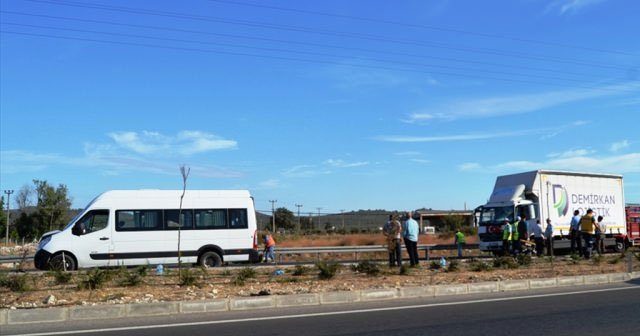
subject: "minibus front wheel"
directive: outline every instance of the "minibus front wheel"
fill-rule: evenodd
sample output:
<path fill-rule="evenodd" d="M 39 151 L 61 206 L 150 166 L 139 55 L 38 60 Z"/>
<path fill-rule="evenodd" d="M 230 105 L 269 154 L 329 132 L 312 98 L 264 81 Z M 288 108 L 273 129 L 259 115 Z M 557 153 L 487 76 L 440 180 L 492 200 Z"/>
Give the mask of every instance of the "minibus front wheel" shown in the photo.
<path fill-rule="evenodd" d="M 217 253 L 213 251 L 207 251 L 201 255 L 199 264 L 203 267 L 207 268 L 214 267 L 220 267 L 222 264 L 222 260 L 221 256 Z"/>
<path fill-rule="evenodd" d="M 50 258 L 49 263 L 49 269 L 52 270 L 68 271 L 72 271 L 77 269 L 77 264 L 72 254 L 63 252 L 60 252 L 55 254 Z"/>

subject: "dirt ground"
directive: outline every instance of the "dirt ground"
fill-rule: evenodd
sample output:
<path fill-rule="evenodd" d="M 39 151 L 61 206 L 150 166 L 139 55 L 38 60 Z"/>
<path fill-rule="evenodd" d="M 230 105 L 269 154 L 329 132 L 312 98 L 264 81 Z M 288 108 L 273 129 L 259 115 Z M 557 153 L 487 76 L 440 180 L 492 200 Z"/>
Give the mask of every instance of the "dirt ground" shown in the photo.
<path fill-rule="evenodd" d="M 365 289 L 386 288 L 494 281 L 623 272 L 628 270 L 627 259 L 617 254 L 607 254 L 601 258 L 586 260 L 573 259 L 569 256 L 531 258 L 529 265 L 519 265 L 511 257 L 509 263 L 514 269 L 505 268 L 505 261 L 488 258 L 456 260 L 452 255 L 453 251 L 435 251 L 431 261 L 422 261 L 420 267 L 401 270 L 397 267 L 390 268 L 382 261 L 373 266 L 368 261 L 340 266 L 333 278 L 326 280 L 320 279 L 318 267 L 311 264 L 307 266 L 262 265 L 258 266 L 243 265 L 211 269 L 190 268 L 181 272 L 183 281 L 178 276 L 178 268 L 165 269 L 163 275 L 157 275 L 155 269 L 149 267 L 121 269 L 95 270 L 83 270 L 69 273 L 70 279 L 52 272 L 38 273 L 31 272 L 23 273 L 5 270 L 0 273 L 0 308 L 19 309 L 42 307 L 77 305 L 90 305 L 213 299 L 220 298 L 313 293 L 333 291 L 352 291 Z M 280 246 L 319 246 L 374 245 L 381 244 L 375 236 L 365 235 L 362 237 L 345 237 L 322 241 L 317 245 L 318 240 L 297 240 L 293 242 L 281 242 Z M 640 271 L 639 252 L 632 259 L 634 272 Z M 364 256 L 359 260 L 384 260 L 384 254 Z M 438 268 L 440 255 L 446 256 L 448 263 L 447 269 Z M 301 256 L 294 258 L 298 260 L 314 260 L 315 256 Z M 465 250 L 465 255 L 480 254 L 477 250 Z M 94 289 L 90 288 L 92 283 L 102 285 Z M 145 274 L 138 277 L 141 268 Z M 353 269 L 360 265 L 360 272 Z M 379 272 L 374 275 L 376 267 Z"/>

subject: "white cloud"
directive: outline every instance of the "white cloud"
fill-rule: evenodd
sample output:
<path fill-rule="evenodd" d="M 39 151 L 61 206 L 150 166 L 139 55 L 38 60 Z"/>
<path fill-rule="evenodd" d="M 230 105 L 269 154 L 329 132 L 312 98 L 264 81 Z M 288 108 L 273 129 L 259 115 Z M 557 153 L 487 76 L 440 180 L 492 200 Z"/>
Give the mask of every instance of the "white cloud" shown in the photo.
<path fill-rule="evenodd" d="M 585 156 L 594 153 L 594 151 L 586 149 L 577 149 L 575 150 L 571 150 L 560 153 L 552 153 L 547 155 L 548 157 L 553 158 L 559 158 L 557 157 L 563 158 L 567 158 Z"/>
<path fill-rule="evenodd" d="M 640 90 L 640 83 L 631 82 L 622 84 L 590 89 L 579 89 L 499 97 L 492 97 L 453 102 L 439 107 L 425 109 L 412 113 L 403 121 L 409 123 L 423 123 L 428 121 L 439 120 L 450 121 L 460 119 L 483 118 L 497 117 L 507 115 L 530 113 L 568 103 L 602 97 L 634 93 Z"/>
<path fill-rule="evenodd" d="M 599 173 L 612 173 L 616 174 L 635 173 L 640 173 L 640 153 L 629 153 L 631 154 L 608 156 L 585 156 L 563 157 L 554 158 L 546 161 L 537 162 L 531 161 L 510 161 L 491 166 L 481 167 L 483 166 L 472 164 L 465 164 L 467 168 L 472 168 L 476 170 L 489 170 L 499 173 L 506 172 L 545 169 L 575 171 L 581 171 Z"/>
<path fill-rule="evenodd" d="M 469 171 L 478 170 L 482 169 L 482 166 L 478 163 L 463 163 L 458 166 L 458 169 L 464 171 Z"/>
<path fill-rule="evenodd" d="M 421 153 L 416 151 L 406 151 L 404 152 L 399 152 L 394 154 L 394 155 L 399 156 L 417 156 L 421 155 Z"/>
<path fill-rule="evenodd" d="M 292 167 L 286 170 L 282 173 L 284 176 L 291 177 L 311 177 L 321 175 L 326 175 L 331 173 L 331 170 L 320 169 L 312 165 L 300 165 Z"/>
<path fill-rule="evenodd" d="M 166 136 L 156 132 L 142 131 L 141 133 L 133 132 L 113 132 L 109 134 L 116 144 L 123 148 L 134 152 L 138 154 L 149 155 L 153 154 L 174 155 L 180 155 L 189 156 L 195 154 L 211 151 L 237 148 L 237 142 L 232 140 L 226 140 L 212 134 L 199 131 L 181 131 L 175 136 Z"/>
<path fill-rule="evenodd" d="M 548 130 L 542 129 L 534 129 L 530 130 L 519 130 L 511 132 L 499 132 L 483 133 L 463 134 L 439 136 L 415 136 L 399 135 L 379 136 L 374 139 L 376 140 L 390 142 L 400 142 L 404 143 L 421 142 L 459 141 L 479 140 L 505 137 L 520 136 L 530 134 L 540 133 Z"/>
<path fill-rule="evenodd" d="M 276 179 L 271 179 L 260 182 L 259 185 L 260 187 L 266 189 L 274 189 L 280 187 L 280 181 Z"/>
<path fill-rule="evenodd" d="M 359 162 L 346 162 L 342 160 L 338 159 L 339 160 L 330 159 L 323 162 L 327 165 L 332 166 L 330 167 L 345 168 L 357 167 L 362 166 L 369 165 L 369 162 L 365 161 Z"/>
<path fill-rule="evenodd" d="M 604 0 L 557 0 L 550 3 L 547 7 L 547 11 L 551 11 L 556 12 L 561 15 L 575 13 L 586 8 L 597 4 L 606 1 Z"/>
<path fill-rule="evenodd" d="M 626 148 L 630 146 L 630 144 L 628 140 L 625 140 L 611 144 L 610 150 L 614 152 L 616 152 L 622 149 Z"/>

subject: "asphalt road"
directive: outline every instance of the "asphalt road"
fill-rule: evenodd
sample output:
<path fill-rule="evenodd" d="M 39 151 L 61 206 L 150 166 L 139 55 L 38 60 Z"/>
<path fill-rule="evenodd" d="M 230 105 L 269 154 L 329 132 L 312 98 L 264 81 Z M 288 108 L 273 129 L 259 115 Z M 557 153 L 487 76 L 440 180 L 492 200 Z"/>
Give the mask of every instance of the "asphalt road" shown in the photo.
<path fill-rule="evenodd" d="M 323 306 L 270 310 L 258 310 L 186 316 L 172 316 L 133 320 L 89 321 L 70 324 L 3 326 L 2 335 L 28 334 L 35 335 L 137 335 L 170 336 L 185 335 L 192 336 L 289 335 L 293 336 L 338 335 L 448 335 L 505 335 L 516 336 L 581 335 L 640 335 L 640 280 L 615 285 L 567 288 L 539 291 L 499 293 L 401 301 L 395 300 L 390 301 L 333 306 Z"/>

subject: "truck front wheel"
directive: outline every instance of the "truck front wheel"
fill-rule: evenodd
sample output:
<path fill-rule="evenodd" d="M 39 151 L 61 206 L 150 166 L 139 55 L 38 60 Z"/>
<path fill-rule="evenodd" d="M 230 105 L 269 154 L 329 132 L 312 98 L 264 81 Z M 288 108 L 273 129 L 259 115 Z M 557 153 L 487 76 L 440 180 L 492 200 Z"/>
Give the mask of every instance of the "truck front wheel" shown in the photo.
<path fill-rule="evenodd" d="M 626 243 L 625 241 L 621 239 L 617 239 L 614 247 L 614 251 L 620 253 L 624 252 L 626 249 Z"/>

